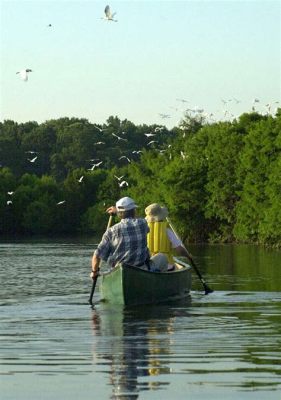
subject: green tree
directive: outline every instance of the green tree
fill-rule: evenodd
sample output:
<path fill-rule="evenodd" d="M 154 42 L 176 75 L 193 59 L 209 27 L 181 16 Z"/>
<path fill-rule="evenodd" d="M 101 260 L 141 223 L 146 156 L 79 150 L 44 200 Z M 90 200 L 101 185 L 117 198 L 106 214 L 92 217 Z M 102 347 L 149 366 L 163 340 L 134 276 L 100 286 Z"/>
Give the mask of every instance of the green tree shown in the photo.
<path fill-rule="evenodd" d="M 234 235 L 238 240 L 255 242 L 259 242 L 259 236 L 260 224 L 264 219 L 265 215 L 265 211 L 268 207 L 269 203 L 269 199 L 265 189 L 268 185 L 269 176 L 272 166 L 276 159 L 276 152 L 275 143 L 277 133 L 275 127 L 275 121 L 271 116 L 260 120 L 252 124 L 249 128 L 249 132 L 245 139 L 245 145 L 240 158 L 240 163 L 238 171 L 238 176 L 242 187 L 240 199 L 236 207 L 236 223 L 234 227 Z"/>
<path fill-rule="evenodd" d="M 232 240 L 232 232 L 236 217 L 236 204 L 239 199 L 238 193 L 241 189 L 238 182 L 236 174 L 237 168 L 239 164 L 239 155 L 243 148 L 243 135 L 238 128 L 236 123 L 222 122 L 203 128 L 201 134 L 206 135 L 206 143 L 204 152 L 208 169 L 206 186 L 207 196 L 205 207 L 205 216 L 214 222 L 213 231 L 209 233 L 213 240 L 224 241 L 228 241 Z"/>
<path fill-rule="evenodd" d="M 13 212 L 13 204 L 14 196 L 16 188 L 16 179 L 15 177 L 9 168 L 0 168 L 0 234 L 14 233 L 15 224 L 15 220 Z"/>
<path fill-rule="evenodd" d="M 19 133 L 19 125 L 12 121 L 8 120 L 0 124 L 0 161 L 1 167 L 6 167 L 10 168 L 13 173 L 17 176 L 19 176 L 23 173 L 24 169 L 25 161 L 25 156 L 21 148 L 21 139 Z"/>

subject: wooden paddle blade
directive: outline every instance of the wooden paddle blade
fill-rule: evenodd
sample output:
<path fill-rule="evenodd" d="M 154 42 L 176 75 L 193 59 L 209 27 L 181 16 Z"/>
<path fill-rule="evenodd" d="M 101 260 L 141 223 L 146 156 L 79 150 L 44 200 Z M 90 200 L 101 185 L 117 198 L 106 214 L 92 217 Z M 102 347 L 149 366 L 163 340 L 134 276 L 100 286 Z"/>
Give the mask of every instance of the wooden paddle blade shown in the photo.
<path fill-rule="evenodd" d="M 204 284 L 203 284 L 205 291 L 205 295 L 210 294 L 208 293 L 213 293 L 214 291 L 214 290 L 208 287 L 206 283 Z"/>
<path fill-rule="evenodd" d="M 91 306 L 93 306 L 93 302 L 92 301 L 96 285 L 98 276 L 96 276 L 93 280 L 92 288 L 90 296 L 88 301 Z"/>

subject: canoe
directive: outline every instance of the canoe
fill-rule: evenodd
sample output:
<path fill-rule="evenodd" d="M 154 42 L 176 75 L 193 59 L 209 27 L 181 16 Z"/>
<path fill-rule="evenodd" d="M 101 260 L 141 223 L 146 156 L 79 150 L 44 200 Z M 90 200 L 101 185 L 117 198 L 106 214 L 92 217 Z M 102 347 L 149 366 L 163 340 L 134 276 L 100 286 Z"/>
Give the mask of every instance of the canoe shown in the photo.
<path fill-rule="evenodd" d="M 125 305 L 152 304 L 160 303 L 165 301 L 178 300 L 190 295 L 191 285 L 191 266 L 178 260 L 175 265 L 175 270 L 167 272 L 152 272 L 135 267 L 119 264 L 113 269 L 105 273 L 101 274 L 99 289 L 101 293 L 101 300 L 114 304 Z"/>

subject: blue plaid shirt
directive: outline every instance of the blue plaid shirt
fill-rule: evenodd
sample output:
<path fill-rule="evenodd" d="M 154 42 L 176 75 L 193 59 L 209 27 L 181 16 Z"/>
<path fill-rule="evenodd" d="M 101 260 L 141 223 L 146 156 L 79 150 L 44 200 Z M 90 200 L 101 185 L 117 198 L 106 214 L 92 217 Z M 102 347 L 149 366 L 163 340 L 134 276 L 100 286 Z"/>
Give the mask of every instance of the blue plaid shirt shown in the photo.
<path fill-rule="evenodd" d="M 113 267 L 120 262 L 134 266 L 138 266 L 144 264 L 149 255 L 149 252 L 147 246 L 147 233 L 149 232 L 149 228 L 145 219 L 141 218 L 126 218 L 108 229 L 104 234 L 100 243 L 95 251 L 95 255 L 107 262 Z"/>

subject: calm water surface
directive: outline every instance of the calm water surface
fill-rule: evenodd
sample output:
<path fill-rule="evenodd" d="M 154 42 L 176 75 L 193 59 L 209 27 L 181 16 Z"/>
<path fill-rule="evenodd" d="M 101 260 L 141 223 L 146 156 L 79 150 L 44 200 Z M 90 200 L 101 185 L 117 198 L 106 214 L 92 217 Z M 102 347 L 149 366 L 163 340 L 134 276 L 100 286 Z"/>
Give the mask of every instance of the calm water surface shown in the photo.
<path fill-rule="evenodd" d="M 112 307 L 99 302 L 99 294 L 97 289 L 93 300 L 97 303 L 93 311 L 87 303 L 91 287 L 89 276 L 90 264 L 94 243 L 63 242 L 59 243 L 43 242 L 1 243 L 0 244 L 0 305 L 1 369 L 0 374 L 1 400 L 96 399 L 225 399 L 280 399 L 281 387 L 281 252 L 264 250 L 248 246 L 192 246 L 191 251 L 209 286 L 216 291 L 205 297 L 200 283 L 194 274 L 192 297 L 184 302 L 129 308 Z"/>

